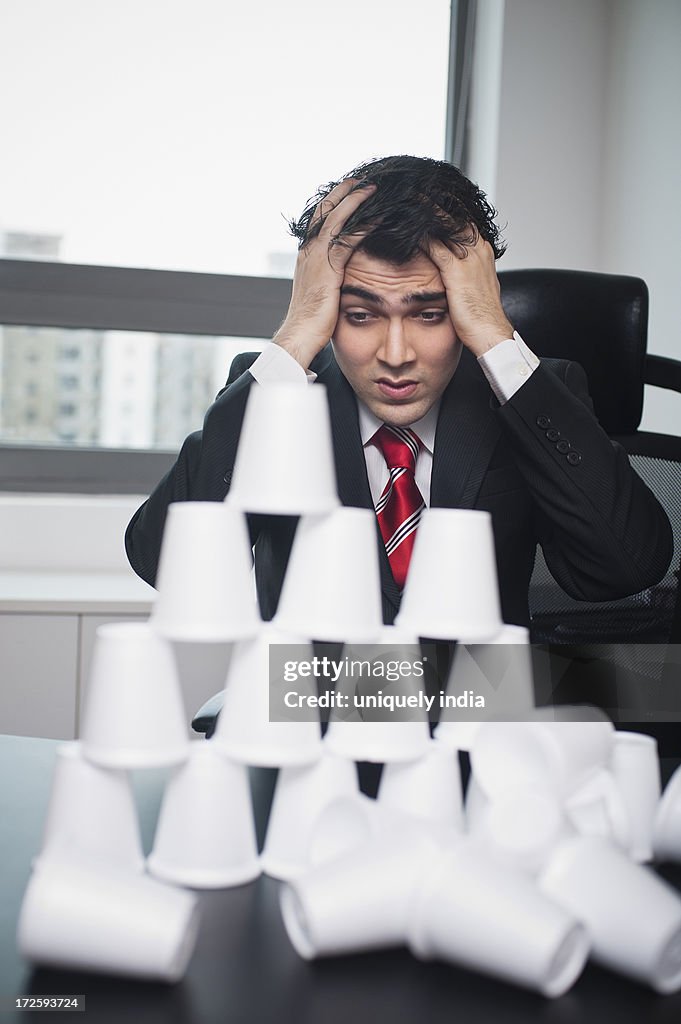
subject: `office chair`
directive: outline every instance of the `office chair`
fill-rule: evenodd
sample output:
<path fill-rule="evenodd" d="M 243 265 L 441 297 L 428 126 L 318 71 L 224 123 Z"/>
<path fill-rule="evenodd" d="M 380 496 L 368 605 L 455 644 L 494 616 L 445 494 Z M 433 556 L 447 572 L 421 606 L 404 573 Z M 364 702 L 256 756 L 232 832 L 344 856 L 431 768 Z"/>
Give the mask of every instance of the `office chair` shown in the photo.
<path fill-rule="evenodd" d="M 658 584 L 638 594 L 615 601 L 587 603 L 570 598 L 552 578 L 539 549 L 530 586 L 531 633 L 533 642 L 549 646 L 563 675 L 551 699 L 558 701 L 589 700 L 602 706 L 628 728 L 681 715 L 681 698 L 676 698 L 668 669 L 670 645 L 681 643 L 679 564 L 681 552 L 681 437 L 640 431 L 645 383 L 681 392 L 681 361 L 647 354 L 648 292 L 644 281 L 633 277 L 577 271 L 532 269 L 500 272 L 502 300 L 511 322 L 538 356 L 577 360 L 586 372 L 595 413 L 606 432 L 627 450 L 631 463 L 667 511 L 674 532 L 674 556 L 665 577 Z M 681 746 L 681 724 L 659 732 L 673 738 L 676 746 Z"/>

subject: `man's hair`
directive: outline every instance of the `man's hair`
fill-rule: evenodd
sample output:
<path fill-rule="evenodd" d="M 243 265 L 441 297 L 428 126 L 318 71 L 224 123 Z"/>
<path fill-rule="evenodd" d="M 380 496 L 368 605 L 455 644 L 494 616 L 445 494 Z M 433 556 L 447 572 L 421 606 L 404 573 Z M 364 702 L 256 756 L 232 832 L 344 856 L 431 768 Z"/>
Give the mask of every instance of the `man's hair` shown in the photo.
<path fill-rule="evenodd" d="M 341 245 L 345 237 L 359 231 L 367 231 L 367 236 L 354 247 L 373 257 L 398 265 L 406 263 L 423 251 L 430 240 L 440 240 L 463 257 L 466 247 L 474 244 L 479 236 L 489 242 L 498 260 L 506 248 L 494 219 L 497 213 L 482 191 L 452 164 L 428 158 L 400 155 L 363 163 L 340 179 L 321 187 L 308 202 L 300 218 L 289 222 L 291 233 L 298 239 L 299 249 L 318 235 L 325 217 L 313 218 L 317 207 L 340 181 L 355 177 L 363 184 L 375 184 L 378 188 L 348 219 L 337 237 Z"/>

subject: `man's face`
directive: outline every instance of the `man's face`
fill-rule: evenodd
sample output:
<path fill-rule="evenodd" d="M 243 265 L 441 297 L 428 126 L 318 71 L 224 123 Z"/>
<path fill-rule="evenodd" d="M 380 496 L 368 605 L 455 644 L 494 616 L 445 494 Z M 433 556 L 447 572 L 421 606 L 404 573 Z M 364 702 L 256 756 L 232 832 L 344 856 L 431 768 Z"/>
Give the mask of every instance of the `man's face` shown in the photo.
<path fill-rule="evenodd" d="M 436 265 L 423 254 L 406 264 L 396 266 L 357 251 L 347 263 L 341 293 L 339 317 L 333 335 L 333 346 L 337 362 L 358 397 L 380 420 L 395 426 L 405 426 L 422 418 L 443 393 L 457 366 L 461 348 L 449 315 L 444 284 Z"/>

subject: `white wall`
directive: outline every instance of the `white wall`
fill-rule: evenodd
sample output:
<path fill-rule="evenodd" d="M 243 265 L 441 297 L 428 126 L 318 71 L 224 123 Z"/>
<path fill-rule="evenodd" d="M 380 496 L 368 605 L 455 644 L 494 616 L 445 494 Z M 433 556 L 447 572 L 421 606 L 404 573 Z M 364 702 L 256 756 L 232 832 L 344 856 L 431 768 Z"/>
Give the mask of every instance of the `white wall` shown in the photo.
<path fill-rule="evenodd" d="M 681 236 L 681 130 L 681 0 L 504 0 L 501 66 L 488 71 L 500 80 L 496 183 L 491 197 L 507 226 L 508 249 L 502 268 L 546 266 L 631 274 L 646 279 L 651 295 L 649 351 L 681 358 L 681 279 L 678 240 Z M 643 428 L 678 433 L 681 423 L 681 396 L 648 388 Z M 494 117 L 485 123 L 484 116 L 472 131 L 494 131 Z M 481 8 L 498 7 L 500 0 L 479 0 Z"/>
<path fill-rule="evenodd" d="M 501 265 L 506 269 L 521 267 L 550 267 L 599 269 L 599 207 L 601 199 L 605 112 L 607 33 L 607 0 L 505 0 L 496 204 L 507 226 L 508 251 Z"/>
<path fill-rule="evenodd" d="M 647 280 L 650 292 L 649 351 L 681 359 L 681 257 L 678 250 L 681 237 L 681 21 L 681 0 L 610 0 L 610 53 L 601 235 L 601 266 L 607 272 L 634 274 Z M 643 425 L 648 430 L 681 432 L 681 395 L 647 387 Z"/>

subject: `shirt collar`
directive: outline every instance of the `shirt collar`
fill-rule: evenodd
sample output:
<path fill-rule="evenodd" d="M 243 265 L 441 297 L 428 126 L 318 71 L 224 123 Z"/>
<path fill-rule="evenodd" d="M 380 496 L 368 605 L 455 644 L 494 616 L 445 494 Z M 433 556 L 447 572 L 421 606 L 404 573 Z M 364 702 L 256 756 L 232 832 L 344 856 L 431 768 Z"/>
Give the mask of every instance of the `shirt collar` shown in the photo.
<path fill-rule="evenodd" d="M 441 399 L 439 399 L 423 417 L 413 423 L 406 425 L 417 434 L 425 449 L 432 455 L 434 448 L 435 434 Z M 378 418 L 358 399 L 359 423 L 362 444 L 365 448 L 377 430 L 383 425 L 383 421 Z"/>

